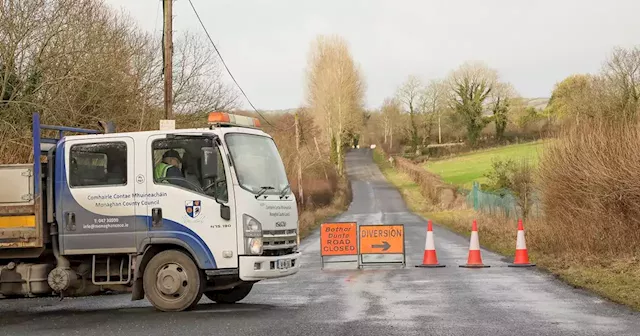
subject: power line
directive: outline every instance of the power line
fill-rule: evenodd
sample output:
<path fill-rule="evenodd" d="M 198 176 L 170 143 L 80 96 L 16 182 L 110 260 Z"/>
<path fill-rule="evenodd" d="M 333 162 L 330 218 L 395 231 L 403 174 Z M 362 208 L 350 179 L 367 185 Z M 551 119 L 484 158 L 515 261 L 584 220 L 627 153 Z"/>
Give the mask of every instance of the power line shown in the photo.
<path fill-rule="evenodd" d="M 157 27 L 158 19 L 160 11 L 160 9 L 162 6 L 162 1 L 158 1 L 158 5 L 155 17 L 154 27 L 153 34 L 154 34 L 153 36 L 155 39 L 157 32 Z"/>
<path fill-rule="evenodd" d="M 220 59 L 226 70 L 242 94 L 253 109 L 256 113 L 264 119 L 266 123 L 273 127 L 277 129 L 274 125 L 270 123 L 268 119 L 257 110 L 234 77 L 225 62 L 222 56 L 211 37 L 201 19 L 198 12 L 193 4 L 191 0 L 188 0 L 199 22 L 212 45 L 214 49 L 220 58 Z"/>

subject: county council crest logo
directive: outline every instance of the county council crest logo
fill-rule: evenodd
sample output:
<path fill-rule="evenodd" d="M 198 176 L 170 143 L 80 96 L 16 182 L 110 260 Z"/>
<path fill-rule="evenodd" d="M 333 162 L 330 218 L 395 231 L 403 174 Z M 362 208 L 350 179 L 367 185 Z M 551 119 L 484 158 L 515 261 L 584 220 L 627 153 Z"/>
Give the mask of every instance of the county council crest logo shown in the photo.
<path fill-rule="evenodd" d="M 185 210 L 188 216 L 195 218 L 199 216 L 201 212 L 201 201 L 199 200 L 194 200 L 190 201 L 186 201 L 185 204 Z"/>

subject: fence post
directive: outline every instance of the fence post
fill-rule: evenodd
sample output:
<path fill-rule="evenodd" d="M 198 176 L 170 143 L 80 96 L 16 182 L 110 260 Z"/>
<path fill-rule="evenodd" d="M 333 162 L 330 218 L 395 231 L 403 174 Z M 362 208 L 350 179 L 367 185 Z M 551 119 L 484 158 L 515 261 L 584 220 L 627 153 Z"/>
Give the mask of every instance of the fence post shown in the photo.
<path fill-rule="evenodd" d="M 479 186 L 477 181 L 474 181 L 473 183 L 473 187 L 472 191 L 473 199 L 474 210 L 477 211 L 478 211 L 478 201 L 479 203 L 478 196 L 478 192 Z"/>

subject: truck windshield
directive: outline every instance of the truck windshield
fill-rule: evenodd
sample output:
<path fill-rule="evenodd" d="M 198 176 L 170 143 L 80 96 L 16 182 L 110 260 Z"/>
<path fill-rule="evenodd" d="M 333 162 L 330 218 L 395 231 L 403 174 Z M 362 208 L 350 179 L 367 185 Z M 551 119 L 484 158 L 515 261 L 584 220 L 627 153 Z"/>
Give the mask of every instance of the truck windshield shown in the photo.
<path fill-rule="evenodd" d="M 230 133 L 225 136 L 227 145 L 229 149 L 240 185 L 253 193 L 278 194 L 288 186 L 288 182 L 284 166 L 274 141 L 268 137 L 257 135 L 242 133 Z"/>

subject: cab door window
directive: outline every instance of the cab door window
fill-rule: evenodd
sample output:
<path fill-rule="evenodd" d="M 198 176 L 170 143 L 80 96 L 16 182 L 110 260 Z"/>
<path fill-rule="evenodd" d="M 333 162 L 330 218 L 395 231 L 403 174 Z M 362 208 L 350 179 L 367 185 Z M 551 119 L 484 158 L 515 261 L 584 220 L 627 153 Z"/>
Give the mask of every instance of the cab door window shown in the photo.
<path fill-rule="evenodd" d="M 127 146 L 125 142 L 102 142 L 100 143 L 80 144 L 74 145 L 70 148 L 69 167 L 69 179 L 71 187 L 120 186 L 127 184 Z"/>
<path fill-rule="evenodd" d="M 211 138 L 203 137 L 189 137 L 185 138 L 163 139 L 152 141 L 153 169 L 154 184 L 167 184 L 172 186 L 189 190 L 209 196 L 216 197 L 220 201 L 224 202 L 228 201 L 226 178 L 223 162 L 218 148 L 213 142 Z M 208 177 L 212 174 L 203 174 L 202 169 L 203 148 L 211 148 L 212 146 L 218 159 L 217 170 L 214 178 Z"/>

